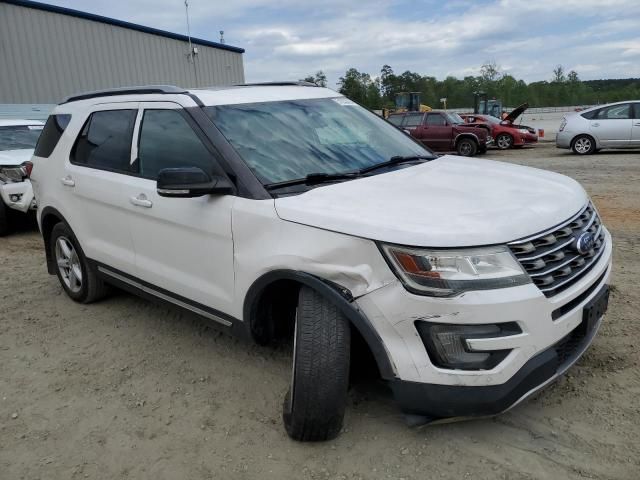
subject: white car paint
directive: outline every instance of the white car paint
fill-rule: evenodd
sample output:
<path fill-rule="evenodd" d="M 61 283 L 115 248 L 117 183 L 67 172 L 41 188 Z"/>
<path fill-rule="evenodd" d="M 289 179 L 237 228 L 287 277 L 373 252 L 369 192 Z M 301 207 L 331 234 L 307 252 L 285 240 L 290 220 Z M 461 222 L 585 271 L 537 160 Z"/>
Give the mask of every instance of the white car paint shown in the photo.
<path fill-rule="evenodd" d="M 26 213 L 31 209 L 35 208 L 35 200 L 31 183 L 27 178 L 21 182 L 15 182 L 5 183 L 0 180 L 0 199 L 7 207 L 22 213 Z M 18 166 L 30 160 L 33 154 L 33 149 L 0 150 L 0 167 L 5 166 Z M 42 128 L 43 123 L 38 121 L 15 119 L 17 120 L 2 119 L 0 122 L 0 127 L 27 126 Z"/>
<path fill-rule="evenodd" d="M 582 308 L 608 280 L 611 262 L 611 238 L 605 229 L 606 245 L 601 259 L 570 288 L 548 299 L 532 284 L 489 290 L 470 291 L 451 298 L 429 297 L 408 292 L 388 265 L 379 248 L 377 241 L 424 247 L 457 247 L 502 244 L 550 229 L 576 214 L 589 200 L 578 183 L 555 173 L 496 162 L 447 156 L 426 163 L 368 177 L 314 188 L 303 194 L 261 200 L 231 196 L 184 199 L 158 197 L 153 180 L 72 165 L 67 155 L 89 114 L 94 110 L 120 108 L 186 108 L 199 106 L 191 96 L 176 94 L 132 94 L 82 100 L 59 105 L 53 112 L 73 115 L 50 159 L 34 158 L 33 182 L 39 203 L 38 222 L 43 225 L 42 211 L 53 207 L 65 218 L 89 258 L 169 292 L 244 322 L 245 301 L 252 284 L 264 274 L 283 269 L 307 273 L 350 291 L 354 307 L 368 318 L 391 362 L 395 379 L 444 385 L 499 385 L 509 380 L 528 361 L 563 338 L 582 318 Z M 489 322 L 517 322 L 523 330 L 521 335 L 472 341 L 473 345 L 491 349 L 513 349 L 507 358 L 494 369 L 468 371 L 438 368 L 432 364 L 414 326 L 415 320 L 431 318 L 443 323 L 478 324 Z M 264 86 L 190 91 L 205 105 L 277 101 L 287 99 L 342 97 L 336 92 L 321 88 Z M 581 300 L 559 319 L 551 321 L 551 312 L 575 299 Z M 131 203 L 143 193 L 150 204 L 147 209 Z M 131 160 L 135 160 L 137 141 L 134 133 Z M 138 131 L 141 113 L 134 131 Z"/>
<path fill-rule="evenodd" d="M 436 247 L 459 247 L 504 243 L 536 233 L 561 222 L 579 210 L 587 201 L 587 195 L 579 184 L 568 177 L 543 170 L 518 166 L 506 163 L 447 155 L 430 162 L 380 175 L 358 179 L 314 189 L 303 194 L 275 199 L 276 209 L 282 219 L 370 239 L 405 245 Z M 469 196 L 473 196 L 474 202 L 469 202 Z"/>

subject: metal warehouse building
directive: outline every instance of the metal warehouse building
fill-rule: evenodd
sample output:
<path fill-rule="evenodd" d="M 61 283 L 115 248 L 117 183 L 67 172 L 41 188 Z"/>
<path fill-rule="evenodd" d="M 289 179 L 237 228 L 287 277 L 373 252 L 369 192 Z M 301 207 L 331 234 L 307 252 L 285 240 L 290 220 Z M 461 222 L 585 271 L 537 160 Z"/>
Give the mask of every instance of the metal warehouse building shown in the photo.
<path fill-rule="evenodd" d="M 190 38 L 196 53 L 190 55 L 189 37 L 79 11 L 36 2 L 19 0 L 0 0 L 0 108 L 6 115 L 12 104 L 53 104 L 73 93 L 113 87 L 152 84 L 171 84 L 186 87 L 201 87 L 244 82 L 243 49 L 223 44 L 195 38 Z"/>

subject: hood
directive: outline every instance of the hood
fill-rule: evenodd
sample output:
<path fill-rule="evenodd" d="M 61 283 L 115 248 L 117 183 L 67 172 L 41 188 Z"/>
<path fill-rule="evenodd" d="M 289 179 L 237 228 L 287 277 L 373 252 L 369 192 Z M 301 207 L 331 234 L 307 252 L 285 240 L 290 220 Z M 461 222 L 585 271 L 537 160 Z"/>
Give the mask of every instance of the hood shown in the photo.
<path fill-rule="evenodd" d="M 0 166 L 15 166 L 20 165 L 25 162 L 30 160 L 33 154 L 34 149 L 21 149 L 17 150 L 12 150 L 0 151 Z"/>
<path fill-rule="evenodd" d="M 369 239 L 405 245 L 432 247 L 454 247 L 488 245 L 513 241 L 557 225 L 579 211 L 589 199 L 584 190 L 576 181 L 562 175 L 542 170 L 499 162 L 446 155 L 432 161 L 382 174 L 315 188 L 299 195 L 275 199 L 275 207 L 280 219 Z"/>
<path fill-rule="evenodd" d="M 525 102 L 521 105 L 517 107 L 504 118 L 503 121 L 507 121 L 513 123 L 523 112 L 528 109 L 529 105 L 529 104 Z"/>

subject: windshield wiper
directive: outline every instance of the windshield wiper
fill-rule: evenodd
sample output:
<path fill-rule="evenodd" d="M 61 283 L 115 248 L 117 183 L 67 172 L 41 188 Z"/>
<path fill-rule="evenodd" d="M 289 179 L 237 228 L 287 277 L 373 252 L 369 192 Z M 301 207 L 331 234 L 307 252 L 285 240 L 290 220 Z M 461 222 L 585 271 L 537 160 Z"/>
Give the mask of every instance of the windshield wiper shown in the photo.
<path fill-rule="evenodd" d="M 299 185 L 316 185 L 324 183 L 331 182 L 338 180 L 344 180 L 353 179 L 359 177 L 361 173 L 358 170 L 353 172 L 337 173 L 311 173 L 302 178 L 294 179 L 280 182 L 272 183 L 264 185 L 265 189 L 271 190 Z"/>
<path fill-rule="evenodd" d="M 367 167 L 360 169 L 358 173 L 362 175 L 379 169 L 403 163 L 408 162 L 419 160 L 433 160 L 435 157 L 424 155 L 411 155 L 407 156 L 395 156 L 391 157 L 388 161 L 383 162 Z"/>

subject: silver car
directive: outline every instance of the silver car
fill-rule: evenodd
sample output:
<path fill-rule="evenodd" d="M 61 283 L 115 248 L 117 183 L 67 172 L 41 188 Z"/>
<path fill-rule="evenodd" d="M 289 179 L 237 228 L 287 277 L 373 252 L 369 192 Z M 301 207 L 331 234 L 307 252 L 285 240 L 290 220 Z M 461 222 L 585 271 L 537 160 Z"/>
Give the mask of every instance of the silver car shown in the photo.
<path fill-rule="evenodd" d="M 603 148 L 640 148 L 640 100 L 611 103 L 607 105 L 594 107 L 563 117 L 556 139 L 556 147 L 561 148 L 572 149 L 574 153 L 581 155 L 591 154 Z"/>

